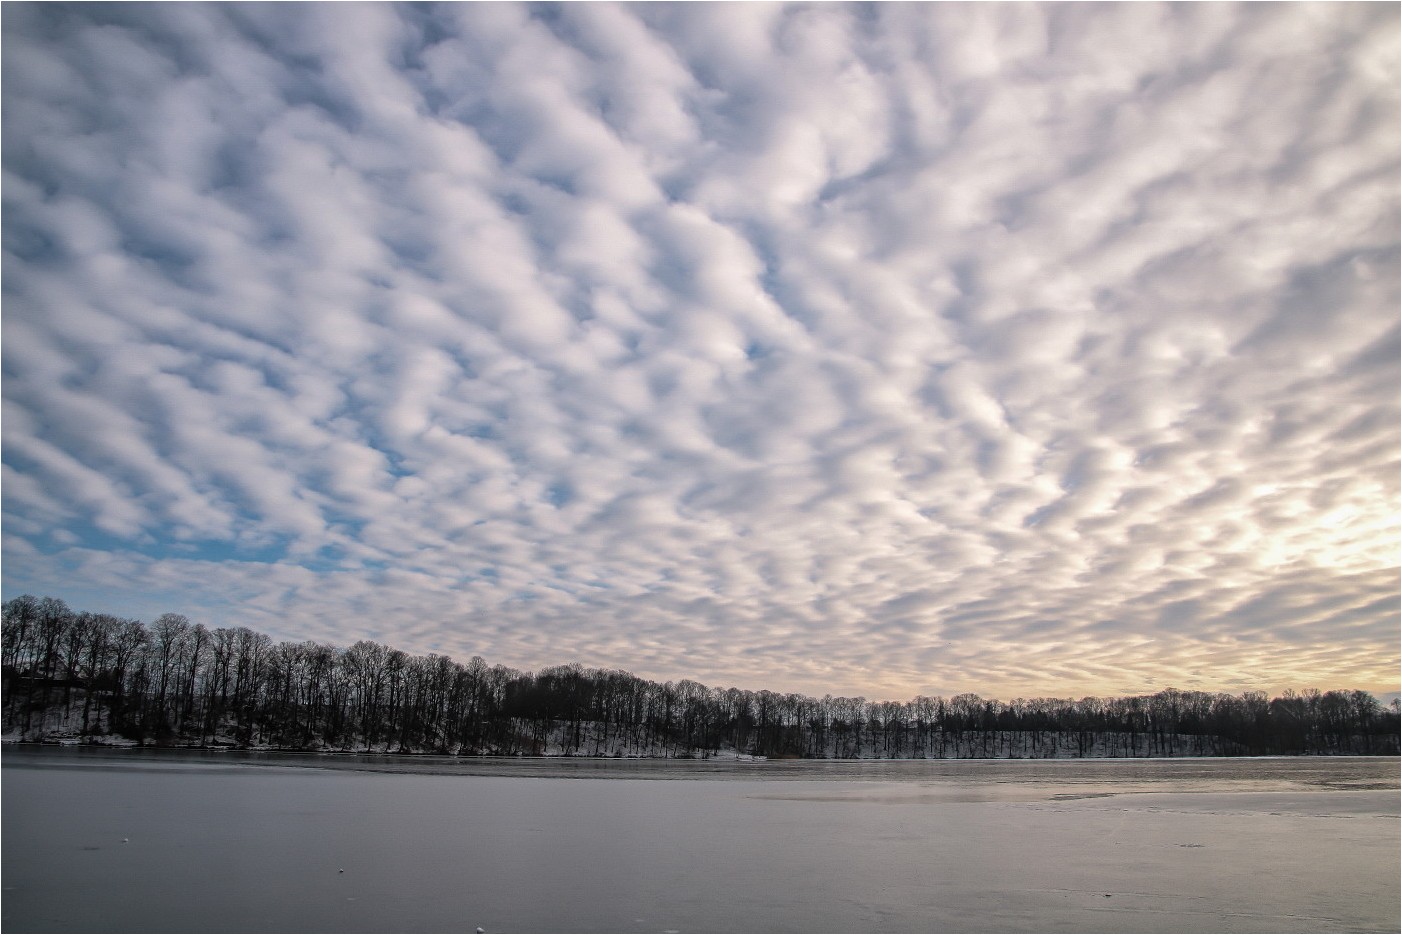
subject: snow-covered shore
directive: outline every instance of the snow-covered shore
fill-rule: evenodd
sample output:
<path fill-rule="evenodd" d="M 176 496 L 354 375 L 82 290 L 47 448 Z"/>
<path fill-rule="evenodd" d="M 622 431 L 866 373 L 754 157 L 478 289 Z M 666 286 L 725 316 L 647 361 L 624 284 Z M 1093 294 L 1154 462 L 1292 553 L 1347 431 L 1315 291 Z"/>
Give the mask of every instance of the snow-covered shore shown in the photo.
<path fill-rule="evenodd" d="M 12 730 L 0 736 L 0 744 L 22 744 L 124 748 L 153 747 L 194 750 L 232 750 L 397 756 L 521 756 L 547 758 L 657 759 L 759 761 L 774 759 L 847 760 L 1172 758 L 1246 755 L 1246 750 L 1224 745 L 1219 739 L 1185 735 L 1157 739 L 1120 732 L 1078 736 L 1068 732 L 968 731 L 946 734 L 935 732 L 914 745 L 907 740 L 898 748 L 877 732 L 866 732 L 862 738 L 847 738 L 845 743 L 835 741 L 805 756 L 772 757 L 726 745 L 716 748 L 687 748 L 665 743 L 606 742 L 589 729 L 580 731 L 580 743 L 574 743 L 573 732 L 567 725 L 557 726 L 543 741 L 524 736 L 508 748 L 442 750 L 401 746 L 394 743 L 334 747 L 322 744 L 300 747 L 262 743 L 240 743 L 225 734 L 202 743 L 192 738 L 174 738 L 162 743 L 143 742 L 113 733 L 85 733 L 61 726 L 49 725 L 24 733 Z"/>

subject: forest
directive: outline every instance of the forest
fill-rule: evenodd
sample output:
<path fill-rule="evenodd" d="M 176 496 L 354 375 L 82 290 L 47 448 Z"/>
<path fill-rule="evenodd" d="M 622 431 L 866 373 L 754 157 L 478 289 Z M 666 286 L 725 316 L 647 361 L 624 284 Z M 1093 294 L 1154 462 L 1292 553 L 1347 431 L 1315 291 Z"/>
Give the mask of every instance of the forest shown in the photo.
<path fill-rule="evenodd" d="M 164 614 L 150 624 L 107 614 L 72 611 L 62 599 L 23 595 L 3 604 L 3 727 L 7 740 L 469 756 L 502 755 L 824 758 L 921 758 L 1399 754 L 1399 713 L 1363 691 L 1246 692 L 1239 695 L 1168 689 L 1146 696 L 990 700 L 970 693 L 898 702 L 709 687 L 692 680 L 657 683 L 623 671 L 566 665 L 526 673 L 474 657 L 464 664 L 439 654 L 413 655 L 367 640 L 344 648 L 313 642 L 278 642 L 246 627 L 208 628 L 179 614 Z"/>

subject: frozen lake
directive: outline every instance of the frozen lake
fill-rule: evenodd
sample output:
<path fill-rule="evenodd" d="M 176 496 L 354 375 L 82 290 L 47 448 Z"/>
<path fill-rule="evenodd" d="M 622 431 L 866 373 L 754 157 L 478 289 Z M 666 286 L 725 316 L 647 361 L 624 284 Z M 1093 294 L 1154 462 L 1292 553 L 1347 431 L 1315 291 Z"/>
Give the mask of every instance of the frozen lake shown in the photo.
<path fill-rule="evenodd" d="M 192 931 L 393 932 L 788 931 L 1180 931 L 1399 931 L 1399 767 L 1397 759 L 838 762 L 474 761 L 7 747 L 3 753 L 3 928 L 7 931 Z"/>

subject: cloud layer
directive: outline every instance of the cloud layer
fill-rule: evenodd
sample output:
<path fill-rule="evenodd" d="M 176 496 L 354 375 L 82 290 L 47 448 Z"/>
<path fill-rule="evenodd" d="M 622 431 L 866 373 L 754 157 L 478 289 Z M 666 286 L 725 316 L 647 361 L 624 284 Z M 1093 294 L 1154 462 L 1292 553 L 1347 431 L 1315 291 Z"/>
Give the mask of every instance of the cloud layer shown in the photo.
<path fill-rule="evenodd" d="M 530 668 L 573 660 L 667 679 L 888 697 L 970 690 L 998 695 L 1339 686 L 1395 691 L 1398 666 L 1399 13 L 1387 4 L 1002 5 L 49 5 L 7 4 L 3 54 L 4 588 L 138 616 L 176 609 L 212 625 L 247 624 L 280 638 L 348 644 L 359 638 Z"/>

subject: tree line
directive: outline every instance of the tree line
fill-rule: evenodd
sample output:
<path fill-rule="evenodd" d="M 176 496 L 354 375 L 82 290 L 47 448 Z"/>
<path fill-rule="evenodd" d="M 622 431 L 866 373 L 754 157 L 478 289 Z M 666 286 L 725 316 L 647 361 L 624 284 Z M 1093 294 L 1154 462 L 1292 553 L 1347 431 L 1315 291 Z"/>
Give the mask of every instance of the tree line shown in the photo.
<path fill-rule="evenodd" d="M 24 595 L 3 603 L 3 717 L 5 733 L 29 740 L 67 737 L 108 743 L 120 738 L 145 744 L 461 755 L 534 755 L 706 757 L 721 753 L 804 758 L 1015 757 L 1349 754 L 1397 755 L 1399 748 L 1399 707 L 1384 707 L 1367 691 L 1222 694 L 1172 689 L 1134 697 L 996 701 L 969 694 L 898 702 L 709 687 L 691 680 L 658 683 L 618 670 L 566 665 L 526 673 L 474 657 L 465 664 L 439 654 L 414 655 L 367 640 L 344 649 L 316 642 L 278 642 L 246 627 L 208 628 L 179 614 L 164 614 L 150 624 L 109 614 L 72 611 L 62 599 Z"/>

